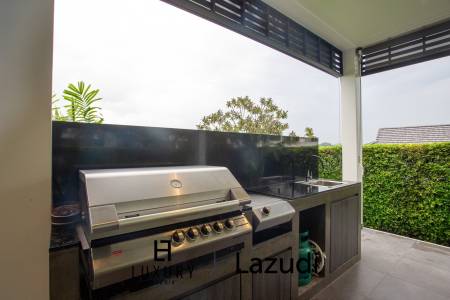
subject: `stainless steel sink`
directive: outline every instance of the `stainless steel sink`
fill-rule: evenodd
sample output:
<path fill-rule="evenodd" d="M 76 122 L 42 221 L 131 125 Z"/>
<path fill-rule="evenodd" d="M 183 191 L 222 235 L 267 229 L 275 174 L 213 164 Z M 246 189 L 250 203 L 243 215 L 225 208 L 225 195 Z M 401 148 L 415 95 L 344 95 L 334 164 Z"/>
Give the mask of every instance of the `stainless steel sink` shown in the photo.
<path fill-rule="evenodd" d="M 311 180 L 307 182 L 304 183 L 317 186 L 325 186 L 330 187 L 334 186 L 341 185 L 344 183 L 342 182 L 330 180 L 319 179 L 315 180 Z"/>
<path fill-rule="evenodd" d="M 343 184 L 343 182 L 336 181 L 332 180 L 320 179 L 311 179 L 313 180 L 305 181 L 299 181 L 295 183 L 299 184 L 304 185 L 329 187 L 329 188 Z"/>

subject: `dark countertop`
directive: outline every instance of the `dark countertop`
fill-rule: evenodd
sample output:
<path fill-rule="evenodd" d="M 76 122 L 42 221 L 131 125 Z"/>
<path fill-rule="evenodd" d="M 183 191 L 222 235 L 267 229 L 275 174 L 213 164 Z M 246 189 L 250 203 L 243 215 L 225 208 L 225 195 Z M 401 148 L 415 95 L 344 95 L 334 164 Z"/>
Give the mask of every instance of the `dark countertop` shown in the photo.
<path fill-rule="evenodd" d="M 80 242 L 77 234 L 76 227 L 78 224 L 67 226 L 56 225 L 52 225 L 51 230 L 51 236 L 49 250 L 51 252 L 60 250 L 72 247 L 78 247 Z"/>
<path fill-rule="evenodd" d="M 334 201 L 357 195 L 360 197 L 361 189 L 361 183 L 355 182 L 346 181 L 341 185 L 332 187 L 320 192 L 313 193 L 296 198 L 292 199 L 285 199 L 298 211 L 310 208 L 320 205 L 325 204 L 330 204 Z"/>
<path fill-rule="evenodd" d="M 318 194 L 322 194 L 331 191 L 333 191 L 356 184 L 358 182 L 343 181 L 339 181 L 343 183 L 335 186 L 311 186 L 304 182 L 297 182 L 290 181 L 286 182 L 276 183 L 260 187 L 255 188 L 251 188 L 247 190 L 249 192 L 272 196 L 279 198 L 283 198 L 289 200 L 294 200 L 307 197 Z"/>

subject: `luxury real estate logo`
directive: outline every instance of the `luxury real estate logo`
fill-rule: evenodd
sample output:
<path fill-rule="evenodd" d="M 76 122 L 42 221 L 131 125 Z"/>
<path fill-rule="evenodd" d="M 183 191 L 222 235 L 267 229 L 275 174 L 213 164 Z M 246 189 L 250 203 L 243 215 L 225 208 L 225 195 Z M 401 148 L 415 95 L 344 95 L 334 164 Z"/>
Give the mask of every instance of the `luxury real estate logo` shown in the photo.
<path fill-rule="evenodd" d="M 194 265 L 188 262 L 171 265 L 164 265 L 164 262 L 168 262 L 172 261 L 172 249 L 170 240 L 154 240 L 153 257 L 155 262 L 159 262 L 160 264 L 156 263 L 152 265 L 142 265 L 139 267 L 132 266 L 132 279 L 142 282 L 150 282 L 162 284 L 173 284 L 178 280 L 185 278 L 191 279 L 193 277 L 194 269 Z M 160 247 L 161 245 L 165 245 L 165 247 Z"/>

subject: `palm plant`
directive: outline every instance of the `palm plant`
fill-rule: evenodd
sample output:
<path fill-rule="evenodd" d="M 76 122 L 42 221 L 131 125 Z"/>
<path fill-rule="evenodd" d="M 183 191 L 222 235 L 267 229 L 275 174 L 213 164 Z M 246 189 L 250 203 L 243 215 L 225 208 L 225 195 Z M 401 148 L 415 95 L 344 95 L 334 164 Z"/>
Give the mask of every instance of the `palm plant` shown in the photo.
<path fill-rule="evenodd" d="M 65 107 L 67 111 L 67 120 L 74 122 L 79 122 L 96 123 L 101 124 L 104 120 L 101 112 L 101 108 L 93 105 L 97 102 L 103 98 L 98 98 L 99 89 L 91 90 L 91 85 L 86 86 L 83 81 L 77 82 L 77 86 L 71 83 L 67 86 L 69 87 L 63 91 L 63 98 L 69 102 Z"/>
<path fill-rule="evenodd" d="M 309 138 L 314 138 L 315 136 L 313 130 L 314 129 L 310 127 L 306 127 L 305 130 L 305 136 Z"/>
<path fill-rule="evenodd" d="M 58 121 L 67 121 L 67 116 L 65 116 L 61 113 L 60 108 L 58 105 L 59 99 L 58 99 L 56 94 L 52 94 L 52 119 Z"/>

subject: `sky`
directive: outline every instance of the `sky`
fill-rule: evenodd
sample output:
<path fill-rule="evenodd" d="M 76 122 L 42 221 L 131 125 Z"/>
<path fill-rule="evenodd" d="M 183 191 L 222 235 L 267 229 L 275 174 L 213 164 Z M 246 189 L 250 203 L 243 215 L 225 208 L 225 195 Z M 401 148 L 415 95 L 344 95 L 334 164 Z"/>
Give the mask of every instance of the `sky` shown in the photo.
<path fill-rule="evenodd" d="M 106 123 L 194 129 L 202 117 L 225 107 L 225 102 L 233 97 L 248 96 L 257 101 L 261 97 L 271 97 L 277 105 L 288 112 L 289 133 L 292 129 L 299 135 L 303 135 L 305 127 L 312 127 L 320 142 L 339 143 L 339 80 L 306 64 L 226 29 L 157 0 L 120 1 L 116 0 L 56 0 L 55 7 L 53 80 L 53 92 L 60 96 L 67 85 L 82 80 L 100 90 L 102 112 Z M 362 81 L 363 101 L 363 137 L 365 143 L 375 139 L 378 128 L 382 127 L 450 123 L 450 57 L 414 66 L 364 77 Z"/>
<path fill-rule="evenodd" d="M 362 77 L 362 116 L 363 138 L 365 143 L 376 140 L 377 128 L 443 124 L 450 124 L 450 56 L 410 66 Z"/>

